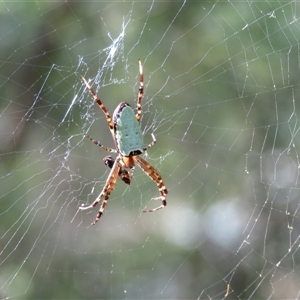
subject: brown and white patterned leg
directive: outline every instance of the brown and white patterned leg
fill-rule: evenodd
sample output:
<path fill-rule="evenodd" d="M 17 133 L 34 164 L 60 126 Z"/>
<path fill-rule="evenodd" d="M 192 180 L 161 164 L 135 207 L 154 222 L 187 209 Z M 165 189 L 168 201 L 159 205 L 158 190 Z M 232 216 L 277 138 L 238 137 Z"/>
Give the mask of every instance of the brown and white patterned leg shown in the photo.
<path fill-rule="evenodd" d="M 89 209 L 95 207 L 100 201 L 103 196 L 103 200 L 98 213 L 95 220 L 92 224 L 93 225 L 94 225 L 98 222 L 102 215 L 107 204 L 108 199 L 115 186 L 121 166 L 120 164 L 120 160 L 123 159 L 119 156 L 118 156 L 109 175 L 104 187 L 99 195 L 96 199 L 91 205 L 87 206 L 83 206 L 79 207 L 80 210 L 84 210 Z"/>
<path fill-rule="evenodd" d="M 137 112 L 136 117 L 137 121 L 139 121 L 141 117 L 142 113 L 142 101 L 144 93 L 144 77 L 142 64 L 140 59 L 138 60 L 139 66 L 139 79 L 140 83 L 138 95 L 137 104 Z"/>
<path fill-rule="evenodd" d="M 156 144 L 156 139 L 153 133 L 151 134 L 152 138 L 152 142 L 147 146 L 142 149 L 145 151 L 146 151 L 150 148 Z"/>
<path fill-rule="evenodd" d="M 108 111 L 104 105 L 98 97 L 90 85 L 84 77 L 82 75 L 82 78 L 84 82 L 92 96 L 94 100 L 99 107 L 103 112 L 104 113 L 109 127 L 112 134 L 113 136 L 114 128 L 113 124 L 112 119 Z"/>
<path fill-rule="evenodd" d="M 166 196 L 168 193 L 168 191 L 164 184 L 162 180 L 162 178 L 156 169 L 152 166 L 145 160 L 141 157 L 137 155 L 136 160 L 137 163 L 145 173 L 154 181 L 155 181 L 158 187 L 160 193 L 160 197 L 154 198 L 152 199 L 155 200 L 161 199 L 162 203 L 163 204 L 153 209 L 147 210 L 143 210 L 143 212 L 153 212 L 163 208 L 167 205 Z"/>
<path fill-rule="evenodd" d="M 84 136 L 94 143 L 96 145 L 100 147 L 105 151 L 108 152 L 117 153 L 116 149 L 109 148 L 102 145 L 99 141 L 95 140 L 90 136 L 87 134 L 84 135 Z"/>

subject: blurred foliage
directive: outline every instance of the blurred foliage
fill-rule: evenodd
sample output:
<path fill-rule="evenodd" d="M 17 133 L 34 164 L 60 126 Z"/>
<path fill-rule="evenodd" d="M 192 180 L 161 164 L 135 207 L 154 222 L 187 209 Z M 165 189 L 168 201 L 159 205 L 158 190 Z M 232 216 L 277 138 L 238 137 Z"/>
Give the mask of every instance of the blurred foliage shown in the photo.
<path fill-rule="evenodd" d="M 287 254 L 291 236 L 299 236 L 298 212 L 299 142 L 297 125 L 299 89 L 299 6 L 297 2 L 266 1 L 200 2 L 127 1 L 121 2 L 40 2 L 1 2 L 0 7 L 1 44 L 0 127 L 1 220 L 0 295 L 4 297 L 36 299 L 113 298 L 200 298 L 223 298 L 229 283 L 234 299 L 267 298 L 274 294 L 281 299 L 283 287 L 289 286 L 288 299 L 297 295 L 299 278 L 299 253 Z M 95 227 L 88 227 L 95 217 L 98 209 L 76 214 L 79 205 L 92 202 L 101 189 L 109 173 L 101 159 L 106 155 L 82 137 L 86 131 L 106 146 L 113 147 L 113 142 L 104 117 L 83 85 L 81 75 L 87 77 L 111 113 L 120 101 L 127 101 L 133 105 L 138 91 L 138 58 L 142 58 L 145 75 L 145 90 L 142 125 L 147 145 L 154 130 L 158 144 L 149 151 L 147 160 L 160 171 L 169 190 L 168 206 L 164 211 L 146 215 L 139 212 L 145 207 L 156 207 L 151 199 L 157 191 L 154 183 L 137 168 L 131 185 L 127 187 L 121 182 L 116 186 L 102 220 Z M 221 247 L 217 238 L 224 228 L 216 226 L 223 219 L 227 223 L 240 222 L 238 233 L 224 234 Z M 260 281 L 270 282 L 281 281 L 272 287 Z M 283 268 L 274 268 L 279 260 Z M 237 212 L 236 219 L 227 216 Z"/>

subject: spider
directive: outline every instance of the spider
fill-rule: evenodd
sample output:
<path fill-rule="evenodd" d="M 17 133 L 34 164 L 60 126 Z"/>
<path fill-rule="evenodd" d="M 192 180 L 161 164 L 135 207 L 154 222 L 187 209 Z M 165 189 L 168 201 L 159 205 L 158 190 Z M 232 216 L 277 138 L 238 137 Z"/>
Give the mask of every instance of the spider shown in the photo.
<path fill-rule="evenodd" d="M 152 142 L 146 147 L 143 146 L 143 137 L 140 125 L 140 121 L 142 114 L 142 102 L 144 91 L 144 80 L 143 67 L 140 59 L 138 60 L 139 66 L 139 79 L 140 85 L 137 100 L 137 111 L 136 115 L 130 104 L 122 102 L 118 105 L 113 114 L 112 119 L 108 111 L 85 78 L 82 76 L 83 81 L 91 94 L 95 102 L 103 112 L 106 118 L 107 123 L 112 135 L 116 149 L 105 147 L 99 142 L 95 140 L 87 134 L 85 136 L 105 151 L 118 154 L 116 160 L 110 156 L 103 158 L 104 162 L 111 170 L 107 180 L 100 194 L 91 205 L 78 207 L 81 210 L 86 210 L 94 207 L 103 199 L 98 213 L 95 220 L 92 225 L 96 224 L 101 217 L 107 204 L 108 199 L 116 184 L 118 177 L 126 184 L 131 184 L 132 173 L 125 169 L 132 170 L 136 164 L 157 184 L 160 196 L 152 199 L 155 200 L 161 199 L 162 204 L 154 209 L 146 210 L 142 212 L 153 212 L 163 208 L 167 205 L 166 198 L 168 191 L 163 182 L 160 173 L 144 159 L 140 155 L 145 151 L 152 147 L 156 142 L 154 134 L 152 134 Z"/>

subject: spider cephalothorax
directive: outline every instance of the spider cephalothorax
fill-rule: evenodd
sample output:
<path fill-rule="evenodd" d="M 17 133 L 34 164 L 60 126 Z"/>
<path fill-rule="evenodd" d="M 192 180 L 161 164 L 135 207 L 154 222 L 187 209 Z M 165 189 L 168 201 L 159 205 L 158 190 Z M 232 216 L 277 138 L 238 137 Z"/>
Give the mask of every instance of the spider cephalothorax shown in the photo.
<path fill-rule="evenodd" d="M 139 122 L 142 114 L 142 101 L 144 89 L 144 78 L 142 64 L 139 59 L 139 64 L 140 84 L 137 102 L 137 111 L 136 115 L 129 104 L 125 102 L 121 102 L 114 111 L 112 119 L 107 110 L 92 88 L 84 77 L 82 78 L 93 97 L 95 101 L 104 113 L 114 141 L 116 149 L 113 149 L 102 146 L 99 142 L 95 140 L 88 135 L 86 135 L 93 143 L 99 146 L 105 151 L 119 154 L 115 160 L 110 156 L 104 157 L 104 162 L 111 170 L 108 178 L 101 192 L 94 202 L 88 206 L 82 206 L 78 209 L 84 210 L 94 207 L 100 202 L 103 196 L 103 201 L 95 220 L 92 224 L 96 223 L 102 215 L 110 195 L 114 188 L 118 177 L 127 184 L 131 183 L 132 174 L 125 169 L 131 169 L 137 164 L 152 180 L 156 182 L 160 193 L 159 197 L 152 199 L 161 199 L 162 204 L 154 209 L 146 210 L 142 212 L 153 212 L 166 206 L 166 196 L 168 192 L 158 171 L 145 160 L 140 155 L 156 143 L 154 135 L 152 134 L 153 141 L 146 147 L 143 146 L 143 137 Z"/>
<path fill-rule="evenodd" d="M 124 169 L 120 169 L 118 175 L 123 182 L 129 185 L 130 185 L 132 176 L 128 171 Z M 113 157 L 111 156 L 107 156 L 103 158 L 104 164 L 110 168 L 112 168 L 114 164 L 115 161 Z"/>

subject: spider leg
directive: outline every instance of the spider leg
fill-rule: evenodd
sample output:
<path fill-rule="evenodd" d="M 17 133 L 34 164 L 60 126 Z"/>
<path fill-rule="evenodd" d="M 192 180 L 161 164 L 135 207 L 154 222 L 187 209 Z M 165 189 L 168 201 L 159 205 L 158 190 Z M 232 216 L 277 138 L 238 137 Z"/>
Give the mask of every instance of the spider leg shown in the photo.
<path fill-rule="evenodd" d="M 122 167 L 121 167 L 119 172 L 118 175 L 121 180 L 125 183 L 129 185 L 130 185 L 132 176 L 129 172 Z M 112 168 L 114 164 L 115 161 L 113 157 L 109 155 L 103 158 L 104 164 L 110 168 Z"/>
<path fill-rule="evenodd" d="M 151 134 L 152 138 L 152 142 L 147 146 L 143 148 L 143 151 L 146 151 L 150 148 L 156 144 L 156 139 L 153 133 Z"/>
<path fill-rule="evenodd" d="M 93 225 L 94 225 L 98 222 L 102 215 L 107 204 L 109 197 L 115 186 L 121 166 L 120 163 L 121 158 L 122 157 L 118 156 L 114 164 L 106 182 L 101 192 L 94 202 L 91 205 L 78 207 L 80 210 L 84 210 L 89 209 L 95 207 L 100 201 L 103 196 L 103 200 L 98 213 L 95 220 L 92 224 Z"/>
<path fill-rule="evenodd" d="M 137 104 L 137 112 L 136 117 L 137 121 L 139 121 L 141 117 L 142 113 L 142 101 L 144 93 L 144 78 L 143 67 L 140 59 L 138 60 L 139 66 L 139 79 L 140 83 L 138 95 Z"/>
<path fill-rule="evenodd" d="M 82 75 L 82 78 L 85 84 L 92 96 L 94 100 L 99 107 L 103 112 L 104 113 L 109 127 L 112 134 L 113 136 L 114 131 L 114 127 L 111 116 L 110 115 L 108 111 L 104 105 L 98 97 L 90 85 L 84 77 Z"/>
<path fill-rule="evenodd" d="M 168 191 L 164 184 L 162 180 L 162 178 L 156 169 L 152 166 L 145 160 L 141 157 L 137 155 L 136 160 L 137 163 L 141 168 L 151 179 L 157 183 L 158 189 L 160 193 L 160 197 L 154 198 L 152 199 L 154 200 L 161 199 L 162 203 L 163 204 L 153 209 L 147 210 L 143 210 L 143 212 L 153 212 L 163 208 L 167 205 L 166 198 L 167 193 L 168 195 Z"/>
<path fill-rule="evenodd" d="M 117 153 L 117 151 L 116 150 L 111 148 L 105 147 L 101 144 L 100 143 L 99 141 L 95 140 L 90 136 L 87 134 L 83 135 L 90 140 L 96 145 L 102 148 L 104 151 L 109 152 Z"/>

